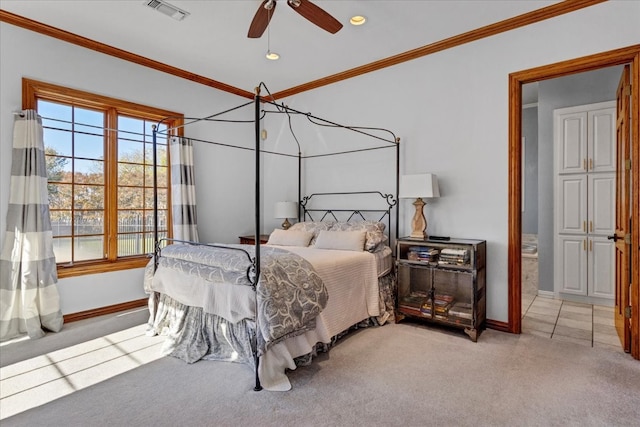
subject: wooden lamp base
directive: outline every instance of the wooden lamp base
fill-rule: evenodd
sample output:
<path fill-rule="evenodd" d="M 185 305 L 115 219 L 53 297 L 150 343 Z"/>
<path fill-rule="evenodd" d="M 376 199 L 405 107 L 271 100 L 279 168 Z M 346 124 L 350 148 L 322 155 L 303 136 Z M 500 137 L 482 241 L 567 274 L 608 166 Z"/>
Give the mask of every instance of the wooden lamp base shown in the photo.
<path fill-rule="evenodd" d="M 427 222 L 423 212 L 423 208 L 425 203 L 421 198 L 417 198 L 413 204 L 416 209 L 412 222 L 412 232 L 410 236 L 411 238 L 420 239 L 426 239 L 426 234 Z"/>

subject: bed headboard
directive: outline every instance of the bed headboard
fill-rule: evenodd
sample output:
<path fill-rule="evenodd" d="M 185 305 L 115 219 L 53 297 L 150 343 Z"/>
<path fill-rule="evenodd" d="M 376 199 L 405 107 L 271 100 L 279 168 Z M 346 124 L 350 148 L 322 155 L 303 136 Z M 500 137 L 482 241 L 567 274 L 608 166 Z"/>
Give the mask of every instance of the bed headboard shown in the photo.
<path fill-rule="evenodd" d="M 398 204 L 395 196 L 391 194 L 384 194 L 378 191 L 362 191 L 360 192 L 340 192 L 314 193 L 303 197 L 300 203 L 302 221 L 322 221 L 326 220 L 347 221 L 371 220 L 386 223 L 386 230 L 392 243 L 392 219 L 391 211 Z"/>

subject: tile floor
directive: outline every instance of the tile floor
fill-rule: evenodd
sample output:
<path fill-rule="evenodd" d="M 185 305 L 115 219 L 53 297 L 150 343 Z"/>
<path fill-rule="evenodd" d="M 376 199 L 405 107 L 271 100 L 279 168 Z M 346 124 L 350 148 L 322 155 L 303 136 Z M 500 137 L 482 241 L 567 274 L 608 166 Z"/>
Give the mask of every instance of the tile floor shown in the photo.
<path fill-rule="evenodd" d="M 557 340 L 568 341 L 590 347 L 602 347 L 623 353 L 614 324 L 613 307 L 608 307 L 577 303 L 538 296 L 523 297 L 522 306 L 522 332 Z"/>

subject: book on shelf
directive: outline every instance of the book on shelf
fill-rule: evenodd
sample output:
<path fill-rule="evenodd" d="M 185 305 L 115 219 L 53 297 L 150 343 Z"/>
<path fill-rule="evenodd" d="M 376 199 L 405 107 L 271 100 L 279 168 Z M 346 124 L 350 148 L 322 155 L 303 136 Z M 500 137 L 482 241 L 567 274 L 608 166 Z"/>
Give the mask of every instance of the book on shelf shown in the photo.
<path fill-rule="evenodd" d="M 449 315 L 452 316 L 458 317 L 462 319 L 468 319 L 468 320 L 472 319 L 472 306 L 470 303 L 456 302 L 449 310 Z"/>
<path fill-rule="evenodd" d="M 460 265 L 469 264 L 470 258 L 469 250 L 465 249 L 445 248 L 440 251 L 438 262 L 439 265 Z"/>
<path fill-rule="evenodd" d="M 431 316 L 432 312 L 432 301 L 431 299 L 427 299 L 422 305 L 420 309 L 421 313 L 424 315 Z"/>
<path fill-rule="evenodd" d="M 408 295 L 402 296 L 399 300 L 399 306 L 406 306 L 410 308 L 416 309 L 420 309 L 424 301 L 424 300 L 428 298 L 428 293 L 424 291 L 413 291 Z"/>
<path fill-rule="evenodd" d="M 438 249 L 430 247 L 416 246 L 410 246 L 407 255 L 407 259 L 413 261 L 433 262 L 437 262 L 439 251 Z"/>

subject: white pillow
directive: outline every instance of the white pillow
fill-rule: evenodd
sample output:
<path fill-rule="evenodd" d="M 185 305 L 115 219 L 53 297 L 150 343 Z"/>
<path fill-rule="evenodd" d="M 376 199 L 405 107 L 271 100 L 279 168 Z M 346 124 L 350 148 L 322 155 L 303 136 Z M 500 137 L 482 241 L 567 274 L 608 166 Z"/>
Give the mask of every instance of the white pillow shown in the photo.
<path fill-rule="evenodd" d="M 304 247 L 308 246 L 310 241 L 313 236 L 313 232 L 278 229 L 274 229 L 269 238 L 267 244 L 273 245 L 288 246 L 300 246 Z"/>
<path fill-rule="evenodd" d="M 362 230 L 358 231 L 333 231 L 321 230 L 318 235 L 314 247 L 321 249 L 348 250 L 353 251 L 363 251 L 366 235 L 366 231 Z"/>
<path fill-rule="evenodd" d="M 366 221 L 342 222 L 344 221 L 337 222 L 328 230 L 333 231 L 357 231 L 362 230 L 366 231 L 365 245 L 364 249 L 370 252 L 377 252 L 383 250 L 388 243 L 388 237 L 384 234 L 385 224 L 377 221 L 365 220 Z"/>
<path fill-rule="evenodd" d="M 314 244 L 318 234 L 322 230 L 329 230 L 334 225 L 334 221 L 322 221 L 318 222 L 308 221 L 302 221 L 294 224 L 290 227 L 288 231 L 303 231 L 312 232 L 314 236 L 309 244 Z"/>

